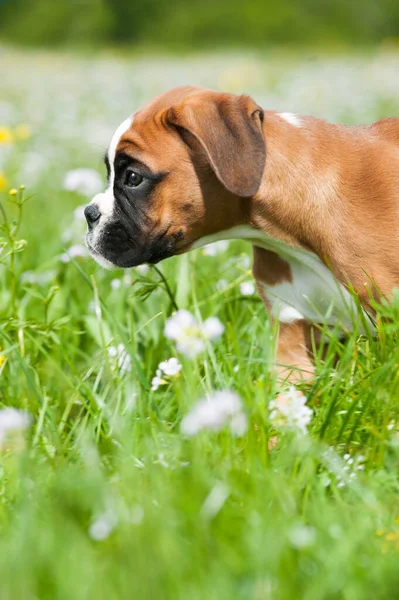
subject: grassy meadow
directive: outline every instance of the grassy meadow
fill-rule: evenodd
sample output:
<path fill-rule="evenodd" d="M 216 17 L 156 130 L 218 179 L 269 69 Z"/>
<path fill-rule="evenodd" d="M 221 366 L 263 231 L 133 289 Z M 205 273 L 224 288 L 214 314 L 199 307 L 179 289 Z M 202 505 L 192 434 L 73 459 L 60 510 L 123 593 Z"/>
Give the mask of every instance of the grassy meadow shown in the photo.
<path fill-rule="evenodd" d="M 377 337 L 352 332 L 343 343 L 332 338 L 324 357 L 316 356 L 317 380 L 305 389 L 311 419 L 302 430 L 270 410 L 277 388 L 271 372 L 274 352 L 271 329 L 262 304 L 251 285 L 251 247 L 242 241 L 221 244 L 166 261 L 153 268 L 105 271 L 86 255 L 81 207 L 106 178 L 102 157 L 116 126 L 138 107 L 161 91 L 186 83 L 251 94 L 264 108 L 317 115 L 336 122 L 365 123 L 399 113 L 399 53 L 387 48 L 365 54 L 333 55 L 240 52 L 197 55 L 189 57 L 100 55 L 75 57 L 61 53 L 23 52 L 0 47 L 0 600 L 163 599 L 343 600 L 390 599 L 399 597 L 399 299 L 378 309 Z M 210 317 L 218 319 L 219 336 L 201 337 L 201 351 L 189 354 L 164 332 L 176 308 L 190 311 L 201 329 Z M 240 421 L 199 424 L 198 401 L 224 390 L 229 403 L 234 392 Z M 169 375 L 157 372 L 160 362 L 176 357 L 182 369 Z M 78 168 L 90 169 L 89 173 L 70 175 Z"/>

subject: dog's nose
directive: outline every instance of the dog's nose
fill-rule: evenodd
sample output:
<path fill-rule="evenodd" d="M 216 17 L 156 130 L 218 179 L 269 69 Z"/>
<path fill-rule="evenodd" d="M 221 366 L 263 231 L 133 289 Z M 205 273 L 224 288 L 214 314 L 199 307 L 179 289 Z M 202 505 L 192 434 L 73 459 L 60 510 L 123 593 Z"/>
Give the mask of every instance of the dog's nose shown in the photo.
<path fill-rule="evenodd" d="M 101 214 L 99 209 L 97 205 L 95 204 L 89 204 L 84 210 L 84 214 L 88 224 L 90 228 L 91 227 L 100 219 Z"/>

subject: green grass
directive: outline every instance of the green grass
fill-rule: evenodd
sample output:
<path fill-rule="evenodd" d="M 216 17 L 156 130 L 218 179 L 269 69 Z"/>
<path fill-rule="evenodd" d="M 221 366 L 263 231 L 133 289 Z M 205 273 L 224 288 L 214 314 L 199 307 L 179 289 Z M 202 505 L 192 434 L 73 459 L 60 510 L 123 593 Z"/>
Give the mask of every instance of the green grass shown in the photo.
<path fill-rule="evenodd" d="M 10 225 L 0 231 L 0 345 L 6 360 L 0 368 L 0 405 L 27 409 L 33 418 L 24 449 L 19 438 L 0 452 L 0 596 L 2 600 L 173 598 L 283 600 L 394 598 L 398 596 L 399 508 L 399 375 L 399 299 L 390 307 L 381 307 L 377 337 L 361 337 L 355 332 L 343 343 L 332 339 L 324 359 L 318 356 L 316 382 L 305 389 L 313 415 L 307 436 L 275 428 L 270 421 L 268 405 L 277 393 L 271 370 L 273 359 L 272 331 L 258 296 L 242 297 L 238 284 L 250 280 L 250 246 L 237 242 L 216 256 L 205 256 L 201 250 L 157 266 L 171 289 L 154 269 L 143 275 L 133 269 L 127 286 L 120 271 L 106 272 L 85 257 L 64 264 L 59 257 L 71 243 L 62 242 L 62 233 L 74 222 L 74 238 L 83 236 L 71 211 L 87 199 L 62 189 L 63 174 L 71 168 L 85 166 L 100 169 L 101 144 L 93 143 L 87 128 L 114 127 L 146 98 L 184 80 L 231 89 L 236 88 L 279 100 L 283 109 L 301 110 L 287 84 L 296 77 L 300 89 L 317 90 L 302 100 L 310 112 L 323 114 L 325 105 L 337 118 L 356 123 L 356 106 L 368 121 L 399 111 L 389 70 L 398 56 L 348 57 L 318 65 L 303 57 L 282 66 L 279 59 L 247 58 L 238 66 L 228 57 L 205 58 L 201 73 L 191 73 L 196 63 L 160 61 L 159 71 L 139 81 L 147 66 L 127 62 L 87 61 L 43 54 L 28 56 L 7 52 L 2 99 L 11 114 L 3 125 L 25 122 L 32 126 L 31 138 L 0 147 L 0 166 L 11 186 L 27 183 L 28 189 L 14 197 L 0 191 L 0 201 Z M 233 389 L 242 399 L 249 426 L 243 437 L 233 437 L 228 429 L 185 438 L 180 431 L 181 420 L 203 395 L 222 389 Z M 203 319 L 216 315 L 226 327 L 223 336 L 193 360 L 179 355 L 163 333 L 166 319 L 173 313 L 173 302 Z M 183 366 L 180 376 L 154 392 L 148 391 L 158 363 L 177 355 Z M 123 344 L 131 360 L 131 372 L 122 373 L 107 348 Z M 364 72 L 372 75 L 379 65 L 382 74 L 372 98 L 361 100 Z M 44 169 L 24 170 L 31 152 L 47 157 Z M 100 542 L 93 533 L 93 525 L 102 515 L 108 528 Z M 22 207 L 21 228 L 16 232 L 19 208 L 9 200 L 30 197 Z M 337 84 L 340 101 L 331 106 L 325 99 Z M 33 280 L 42 273 L 48 274 L 44 284 Z M 120 102 L 115 104 L 113 85 L 120 91 Z M 217 286 L 222 278 L 229 284 L 225 290 Z M 342 75 L 334 82 L 329 69 Z M 123 281 L 117 291 L 111 280 Z M 27 240 L 21 247 L 14 240 Z"/>

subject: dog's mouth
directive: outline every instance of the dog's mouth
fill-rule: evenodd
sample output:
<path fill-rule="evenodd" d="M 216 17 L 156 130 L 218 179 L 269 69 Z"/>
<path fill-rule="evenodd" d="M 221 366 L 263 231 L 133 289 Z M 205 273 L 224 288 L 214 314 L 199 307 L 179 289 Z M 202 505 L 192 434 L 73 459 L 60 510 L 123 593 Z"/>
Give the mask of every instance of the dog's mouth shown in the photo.
<path fill-rule="evenodd" d="M 111 243 L 109 235 L 106 230 L 98 241 L 94 244 L 89 231 L 86 236 L 86 244 L 91 255 L 99 264 L 109 268 L 130 268 L 138 266 L 144 263 L 155 264 L 165 259 L 185 251 L 192 244 L 184 242 L 182 251 L 179 247 L 179 243 L 183 242 L 183 236 L 179 233 L 170 234 L 171 225 L 169 225 L 151 240 L 152 236 L 140 234 L 139 239 L 141 241 L 136 244 L 119 243 L 119 240 L 114 237 Z"/>
<path fill-rule="evenodd" d="M 95 249 L 89 241 L 87 235 L 86 237 L 86 244 L 92 258 L 101 266 L 109 270 L 110 270 L 114 269 L 118 267 L 118 265 L 108 259 L 100 252 Z"/>
<path fill-rule="evenodd" d="M 88 234 L 86 234 L 86 238 L 85 239 L 87 248 L 92 256 L 95 257 L 100 255 L 94 247 L 93 247 L 88 238 Z"/>

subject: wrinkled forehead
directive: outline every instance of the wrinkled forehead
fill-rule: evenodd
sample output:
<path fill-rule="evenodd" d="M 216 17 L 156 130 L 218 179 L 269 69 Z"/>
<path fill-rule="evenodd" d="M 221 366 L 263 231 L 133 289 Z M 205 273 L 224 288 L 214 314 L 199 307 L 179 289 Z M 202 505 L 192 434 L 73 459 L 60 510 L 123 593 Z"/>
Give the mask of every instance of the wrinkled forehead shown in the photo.
<path fill-rule="evenodd" d="M 137 122 L 137 113 L 134 113 L 120 124 L 115 131 L 112 137 L 108 148 L 105 154 L 104 160 L 108 170 L 113 176 L 115 159 L 121 154 L 127 154 L 138 159 L 148 150 L 148 142 L 145 138 L 149 137 L 144 132 L 149 129 L 140 127 L 140 122 Z"/>
<path fill-rule="evenodd" d="M 170 133 L 164 126 L 156 113 L 153 118 L 143 122 L 136 113 L 131 118 L 126 120 L 115 133 L 110 145 L 108 153 L 108 158 L 111 164 L 116 158 L 122 154 L 130 156 L 131 158 L 140 162 L 144 162 L 149 168 L 156 165 L 161 157 L 167 158 L 166 153 L 167 148 L 171 146 Z"/>
<path fill-rule="evenodd" d="M 139 161 L 145 162 L 151 169 L 151 163 L 163 156 L 165 158 L 167 148 L 171 146 L 171 133 L 164 125 L 162 121 L 162 113 L 156 112 L 151 118 L 144 120 L 136 113 L 120 125 L 116 131 L 111 141 L 108 152 L 108 159 L 111 165 L 119 155 L 125 154 Z"/>
<path fill-rule="evenodd" d="M 164 111 L 182 102 L 186 98 L 187 98 L 193 94 L 204 93 L 211 91 L 197 86 L 182 86 L 168 91 L 156 97 L 145 106 L 136 112 L 137 120 L 147 121 L 154 117 L 155 114 L 159 112 Z"/>
<path fill-rule="evenodd" d="M 183 101 L 187 97 L 194 93 L 203 92 L 202 88 L 187 86 L 176 88 L 157 97 L 144 107 L 138 110 L 130 117 L 123 122 L 116 130 L 110 144 L 107 155 L 109 161 L 112 166 L 116 156 L 120 153 L 134 154 L 138 159 L 149 152 L 159 154 L 162 150 L 164 145 L 170 144 L 170 137 L 167 141 L 168 133 L 168 129 L 165 125 L 164 115 L 168 109 Z"/>

